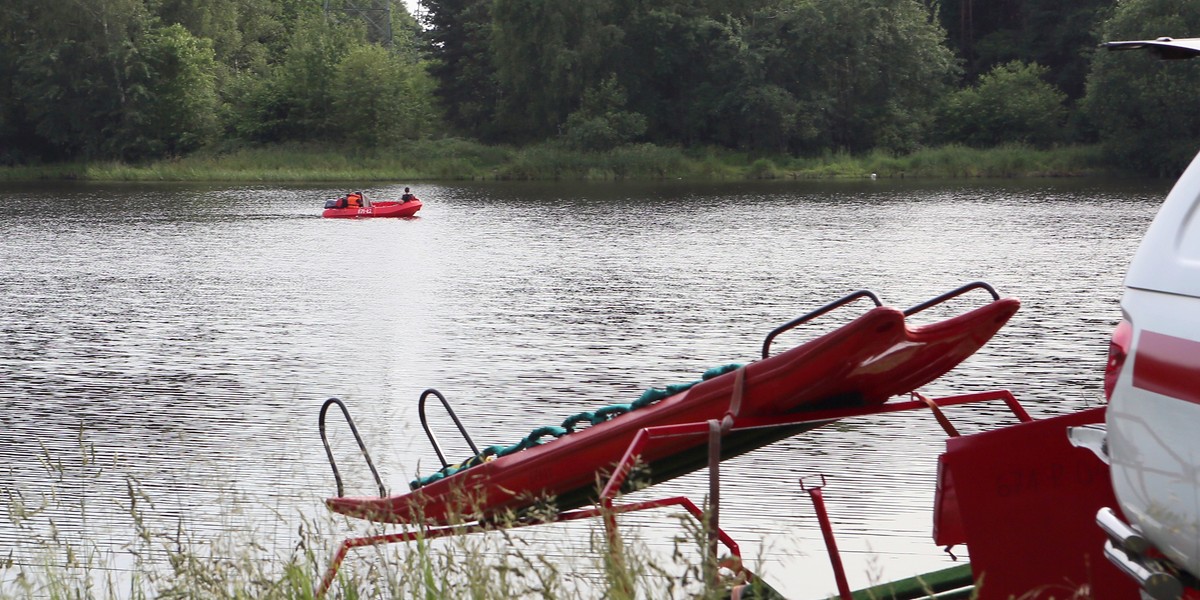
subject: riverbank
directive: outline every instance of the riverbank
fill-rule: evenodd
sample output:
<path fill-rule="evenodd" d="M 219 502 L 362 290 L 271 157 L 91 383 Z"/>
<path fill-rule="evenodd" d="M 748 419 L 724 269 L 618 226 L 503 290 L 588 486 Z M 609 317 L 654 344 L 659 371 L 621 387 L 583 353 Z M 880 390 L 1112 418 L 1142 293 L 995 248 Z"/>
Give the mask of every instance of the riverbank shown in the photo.
<path fill-rule="evenodd" d="M 573 151 L 551 143 L 526 147 L 489 146 L 461 139 L 420 140 L 398 149 L 367 150 L 296 146 L 259 147 L 203 153 L 138 165 L 112 162 L 0 167 L 0 181 L 96 181 L 357 182 L 405 180 L 623 180 L 686 179 L 706 180 L 904 178 L 1040 177 L 1083 176 L 1106 172 L 1097 147 L 1075 146 L 1044 150 L 1015 146 L 980 149 L 957 146 L 932 148 L 901 156 L 878 152 L 858 156 L 832 153 L 818 158 L 800 158 L 784 155 L 770 157 L 716 148 L 681 149 L 639 144 L 602 152 Z"/>

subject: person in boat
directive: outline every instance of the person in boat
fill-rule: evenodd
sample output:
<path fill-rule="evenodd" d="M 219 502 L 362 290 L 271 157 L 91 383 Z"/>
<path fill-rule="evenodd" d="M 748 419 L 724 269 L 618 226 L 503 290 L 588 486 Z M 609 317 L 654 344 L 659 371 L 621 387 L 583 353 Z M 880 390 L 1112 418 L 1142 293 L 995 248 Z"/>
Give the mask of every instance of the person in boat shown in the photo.
<path fill-rule="evenodd" d="M 401 201 L 402 203 L 411 201 L 416 199 L 415 195 L 412 194 L 409 187 L 404 187 L 404 193 L 401 197 Z"/>
<path fill-rule="evenodd" d="M 347 207 L 352 208 L 360 208 L 365 206 L 366 200 L 362 192 L 356 192 L 349 193 L 346 198 L 347 202 Z"/>

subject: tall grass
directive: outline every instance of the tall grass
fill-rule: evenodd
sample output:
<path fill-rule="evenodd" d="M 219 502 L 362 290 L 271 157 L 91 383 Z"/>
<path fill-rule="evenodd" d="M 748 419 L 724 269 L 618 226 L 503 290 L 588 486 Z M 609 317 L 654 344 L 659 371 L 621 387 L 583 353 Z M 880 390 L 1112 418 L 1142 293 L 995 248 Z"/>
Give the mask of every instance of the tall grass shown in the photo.
<path fill-rule="evenodd" d="M 406 545 L 366 547 L 352 551 L 325 597 L 333 599 L 384 598 L 504 600 L 515 598 L 632 600 L 636 598 L 678 598 L 715 599 L 722 596 L 722 588 L 707 585 L 699 574 L 704 569 L 690 538 L 681 536 L 671 565 L 663 562 L 637 542 L 622 538 L 611 539 L 593 527 L 588 546 L 581 548 L 577 560 L 567 562 L 512 532 L 480 533 L 439 540 L 419 539 Z M 0 563 L 0 599 L 66 600 L 88 598 L 152 599 L 157 598 L 312 600 L 333 549 L 328 546 L 331 532 L 348 528 L 332 519 L 320 523 L 304 522 L 299 527 L 295 549 L 281 557 L 257 543 L 251 533 L 227 534 L 218 539 L 202 539 L 183 531 L 158 532 L 142 528 L 122 550 L 132 562 L 105 553 L 95 544 L 78 545 L 53 535 L 41 540 L 40 560 L 30 563 L 11 559 Z"/>
<path fill-rule="evenodd" d="M 524 147 L 491 146 L 463 139 L 447 138 L 415 141 L 386 149 L 293 145 L 233 148 L 136 165 L 116 162 L 80 163 L 0 168 L 0 181 L 42 180 L 236 182 L 354 182 L 414 180 L 481 180 L 834 179 L 876 177 L 918 177 L 941 178 L 990 177 L 1077 176 L 1103 171 L 1103 165 L 1097 148 L 1084 146 L 1042 150 L 1019 145 L 986 149 L 952 146 L 925 149 L 904 156 L 878 151 L 863 155 L 832 152 L 819 157 L 795 157 L 784 154 L 764 155 L 710 147 L 684 149 L 639 143 L 605 151 L 579 151 L 552 142 Z"/>
<path fill-rule="evenodd" d="M 0 600 L 154 599 L 158 598 L 312 600 L 341 537 L 383 534 L 382 526 L 330 516 L 318 519 L 281 515 L 287 530 L 296 532 L 287 549 L 272 548 L 242 523 L 225 524 L 218 534 L 188 531 L 182 519 L 173 526 L 164 526 L 162 516 L 136 479 L 126 474 L 120 510 L 128 519 L 119 525 L 121 542 L 82 538 L 75 524 L 96 518 L 87 496 L 69 488 L 109 485 L 114 466 L 98 467 L 94 450 L 82 438 L 79 456 L 56 456 L 44 449 L 41 462 L 46 471 L 44 493 L 33 494 L 18 488 L 7 489 L 1 510 L 24 542 L 0 558 Z M 515 598 L 632 600 L 636 598 L 719 598 L 723 591 L 706 576 L 714 567 L 705 563 L 705 528 L 689 515 L 679 515 L 684 525 L 670 557 L 664 558 L 649 551 L 634 528 L 619 528 L 620 535 L 610 537 L 597 522 L 545 525 L 555 542 L 543 545 L 520 533 L 538 528 L 495 531 L 352 550 L 326 597 L 339 599 L 384 598 L 500 600 Z"/>
<path fill-rule="evenodd" d="M 1090 147 L 1069 147 L 1052 150 L 1041 150 L 1019 145 L 1007 145 L 985 150 L 959 146 L 948 146 L 921 151 L 904 157 L 896 158 L 874 154 L 869 157 L 868 166 L 882 176 L 955 177 L 1077 176 L 1102 171 L 1102 164 L 1098 149 Z"/>

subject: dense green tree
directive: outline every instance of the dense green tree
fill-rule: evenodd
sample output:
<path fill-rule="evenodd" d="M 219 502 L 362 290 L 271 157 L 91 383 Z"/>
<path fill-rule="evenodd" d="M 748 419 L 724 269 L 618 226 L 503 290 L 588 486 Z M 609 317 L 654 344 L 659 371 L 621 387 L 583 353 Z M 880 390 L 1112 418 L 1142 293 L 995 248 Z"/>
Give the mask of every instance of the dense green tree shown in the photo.
<path fill-rule="evenodd" d="M 395 7 L 393 7 L 391 29 L 393 35 L 389 48 L 395 53 L 412 62 L 419 61 L 427 57 L 425 45 L 426 41 L 422 27 L 414 15 L 410 13 L 401 0 L 393 0 Z"/>
<path fill-rule="evenodd" d="M 239 4 L 234 0 L 162 0 L 156 12 L 165 24 L 179 24 L 196 37 L 210 39 L 220 61 L 231 62 L 231 55 L 238 52 L 243 44 L 243 36 L 239 21 Z"/>
<path fill-rule="evenodd" d="M 248 83 L 243 91 L 249 99 L 245 104 L 249 111 L 247 133 L 255 140 L 269 142 L 322 140 L 340 133 L 333 119 L 333 88 L 338 65 L 354 45 L 365 44 L 365 31 L 362 27 L 330 25 L 322 16 L 306 16 L 296 26 L 280 63 L 272 68 L 271 76 L 257 85 Z"/>
<path fill-rule="evenodd" d="M 459 132 L 489 140 L 497 139 L 499 135 L 494 119 L 499 93 L 491 52 L 492 26 L 491 0 L 421 0 L 428 12 L 426 33 L 432 59 L 429 70 L 437 82 L 436 95 L 448 120 Z"/>
<path fill-rule="evenodd" d="M 437 118 L 428 99 L 430 84 L 415 46 L 417 25 L 399 0 L 382 0 L 399 7 L 394 19 L 403 25 L 402 46 L 392 53 L 366 47 L 366 23 L 351 11 L 325 13 L 320 4 L 305 0 L 64 0 L 60 2 L 3 3 L 0 14 L 0 161 L 146 158 L 179 155 L 215 142 L 220 137 L 267 142 L 337 140 L 369 129 L 377 143 L 427 133 Z M 387 92 L 386 104 L 365 108 L 367 100 L 382 90 Z M 351 48 L 364 48 L 351 63 L 342 65 Z M 360 92 L 336 91 L 334 85 L 354 86 Z M 361 117 L 364 123 L 346 121 Z"/>
<path fill-rule="evenodd" d="M 1112 0 L 1076 0 L 1068 3 L 1058 0 L 940 0 L 938 6 L 941 22 L 947 31 L 950 45 L 963 60 L 967 81 L 972 82 L 995 67 L 1016 60 L 1048 67 L 1047 80 L 1074 99 L 1082 97 L 1087 68 L 1096 42 L 1097 25 L 1116 2 Z"/>
<path fill-rule="evenodd" d="M 279 78 L 271 76 L 250 76 L 244 75 L 230 79 L 222 90 L 223 102 L 221 119 L 228 137 L 235 140 L 268 143 L 286 141 L 289 100 L 285 97 L 284 87 L 277 82 Z"/>
<path fill-rule="evenodd" d="M 154 29 L 147 35 L 142 51 L 146 64 L 144 80 L 135 82 L 141 91 L 128 109 L 137 119 L 135 130 L 138 144 L 132 139 L 122 153 L 131 158 L 153 158 L 165 155 L 174 156 L 194 150 L 214 140 L 219 129 L 216 116 L 217 98 L 215 83 L 216 62 L 210 40 L 196 38 L 180 25 Z"/>
<path fill-rule="evenodd" d="M 833 98 L 831 89 L 822 83 L 825 79 L 820 62 L 810 54 L 816 50 L 820 56 L 820 40 L 813 37 L 827 22 L 818 5 L 810 2 L 785 2 L 767 9 L 750 19 L 746 35 L 748 49 L 741 58 L 736 77 L 727 88 L 720 139 L 729 145 L 773 151 L 812 152 L 831 147 L 830 131 Z"/>
<path fill-rule="evenodd" d="M 1094 56 L 1088 82 L 1085 104 L 1087 115 L 1098 131 L 1103 148 L 1113 163 L 1160 176 L 1173 176 L 1184 168 L 1200 146 L 1200 113 L 1194 110 L 1196 93 L 1200 88 L 1200 60 L 1162 61 L 1148 53 L 1139 51 L 1108 52 L 1099 50 Z M 1200 30 L 1200 3 L 1183 0 L 1124 0 L 1118 4 L 1112 18 L 1105 22 L 1102 31 L 1103 38 L 1108 41 L 1150 39 L 1166 36 L 1183 37 Z"/>
<path fill-rule="evenodd" d="M 974 146 L 985 147 L 1008 143 L 1018 143 L 1046 147 L 1063 140 L 1066 111 L 1065 105 L 1066 95 L 1043 79 L 1048 73 L 1047 67 L 1014 61 L 997 67 L 980 78 L 977 84 L 950 94 L 946 99 L 939 120 L 938 135 L 942 142 L 959 142 Z"/>
<path fill-rule="evenodd" d="M 1097 132 L 1114 161 L 1163 173 L 1178 169 L 1200 137 L 1200 123 L 1183 106 L 1195 67 L 1186 63 L 1159 64 L 1146 57 L 1093 52 L 1098 21 L 1105 20 L 1105 39 L 1193 34 L 1196 8 L 1181 0 L 1085 0 L 1066 4 L 1053 0 L 672 0 L 423 0 L 422 29 L 400 0 L 357 1 L 367 12 L 330 0 L 65 0 L 0 3 L 0 162 L 157 157 L 186 153 L 216 142 L 329 142 L 389 145 L 442 131 L 441 124 L 485 141 L 526 142 L 557 139 L 577 148 L 602 149 L 632 141 L 685 145 L 712 144 L 771 152 L 814 154 L 837 150 L 911 150 L 930 140 L 935 107 L 943 106 L 940 138 L 984 145 L 1014 141 L 1043 145 L 1057 141 L 1064 110 Z M 1082 65 L 1094 55 L 1084 108 L 1068 103 L 1082 94 Z M 952 46 L 967 69 L 960 81 Z"/>
<path fill-rule="evenodd" d="M 365 27 L 352 19 L 327 19 L 318 14 L 303 16 L 292 28 L 292 35 L 280 61 L 271 65 L 264 77 L 240 77 L 228 86 L 228 127 L 237 137 L 258 142 L 316 141 L 349 142 L 370 147 L 395 143 L 400 140 L 430 134 L 440 118 L 433 107 L 432 80 L 411 48 L 388 49 L 368 41 Z"/>
<path fill-rule="evenodd" d="M 914 0 L 796 0 L 765 22 L 753 38 L 753 47 L 763 60 L 761 82 L 746 82 L 742 87 L 746 100 L 764 106 L 781 120 L 776 126 L 791 132 L 789 146 L 797 152 L 818 152 L 832 148 L 857 152 L 877 147 L 900 151 L 910 150 L 923 143 L 934 116 L 934 107 L 957 73 L 952 54 L 944 44 L 944 34 L 921 3 Z M 750 131 L 769 131 L 770 124 L 762 121 Z M 746 108 L 740 112 L 747 115 L 765 113 Z"/>
<path fill-rule="evenodd" d="M 739 84 L 743 78 L 743 61 L 746 47 L 741 20 L 713 11 L 704 0 L 678 0 L 658 3 L 645 2 L 627 17 L 624 40 L 614 62 L 621 67 L 616 71 L 629 95 L 629 110 L 646 116 L 648 136 L 659 143 L 680 143 L 686 145 L 717 142 L 721 131 L 729 130 L 722 120 L 729 116 L 729 94 L 739 94 Z M 719 140 L 734 145 L 734 139 Z"/>
<path fill-rule="evenodd" d="M 735 127 L 725 132 L 722 138 L 742 147 L 773 152 L 785 152 L 803 145 L 801 140 L 815 138 L 818 134 L 812 126 L 812 120 L 806 119 L 800 102 L 795 95 L 780 85 L 769 83 L 761 83 L 746 87 L 745 91 L 731 98 L 729 120 Z"/>
<path fill-rule="evenodd" d="M 8 14 L 18 19 L 11 24 L 22 28 L 12 32 L 19 41 L 9 54 L 13 88 L 9 101 L 19 105 L 18 111 L 25 122 L 17 129 L 32 132 L 37 140 L 13 140 L 19 147 L 40 147 L 45 159 L 96 158 L 122 155 L 127 147 L 136 146 L 142 117 L 136 111 L 144 105 L 138 101 L 148 90 L 134 83 L 144 81 L 147 68 L 142 52 L 147 32 L 151 30 L 153 19 L 140 0 L 65 0 L 61 2 L 23 5 Z"/>
<path fill-rule="evenodd" d="M 932 20 L 921 4 L 913 0 L 859 0 L 859 18 L 855 19 L 854 3 L 826 0 L 835 14 L 832 45 L 843 36 L 856 42 L 847 47 L 848 55 L 831 63 L 835 93 L 838 101 L 833 127 L 834 141 L 838 147 L 854 151 L 879 148 L 901 151 L 913 150 L 921 144 L 932 121 L 937 100 L 950 89 L 949 85 L 957 73 L 952 54 L 944 44 L 944 32 Z"/>
<path fill-rule="evenodd" d="M 614 74 L 596 87 L 585 92 L 580 109 L 568 116 L 563 136 L 568 146 L 579 149 L 607 150 L 633 141 L 645 131 L 646 123 L 644 116 L 624 109 L 626 105 L 626 93 L 620 86 Z"/>
<path fill-rule="evenodd" d="M 617 17 L 609 0 L 576 0 L 569 2 L 554 0 L 493 0 L 493 24 L 491 43 L 499 94 L 497 117 L 503 124 L 510 139 L 522 140 L 542 139 L 556 135 L 570 113 L 577 109 L 585 92 L 599 84 L 611 71 L 613 50 L 621 41 L 622 31 L 613 24 Z"/>
<path fill-rule="evenodd" d="M 394 144 L 404 139 L 416 138 L 429 132 L 428 127 L 435 119 L 429 99 L 432 81 L 419 64 L 410 62 L 378 45 L 365 45 L 352 48 L 336 67 L 332 90 L 333 120 L 342 138 L 354 144 L 375 147 Z"/>
<path fill-rule="evenodd" d="M 0 3 L 0 164 L 6 165 L 19 163 L 37 157 L 45 157 L 51 155 L 51 148 L 37 135 L 21 101 L 17 86 L 18 74 L 18 62 L 22 55 L 22 47 L 31 28 L 28 22 L 32 19 L 26 6 L 18 3 Z"/>
<path fill-rule="evenodd" d="M 922 143 L 936 100 L 955 76 L 953 58 L 927 7 L 917 0 L 741 0 L 733 4 L 708 0 L 583 0 L 567 3 L 544 0 L 494 0 L 485 11 L 468 12 L 471 0 L 430 0 L 440 93 L 454 122 L 475 135 L 503 133 L 506 140 L 529 141 L 554 137 L 570 129 L 578 140 L 582 132 L 606 129 L 582 108 L 586 94 L 597 92 L 612 75 L 627 99 L 609 114 L 645 118 L 647 139 L 660 143 L 700 144 L 709 143 L 777 150 L 818 151 L 832 147 L 858 151 L 879 146 L 903 151 Z M 488 18 L 493 27 L 471 24 L 487 36 L 470 39 L 463 31 L 469 19 Z M 486 40 L 490 61 L 469 54 Z"/>
<path fill-rule="evenodd" d="M 218 62 L 226 72 L 223 77 L 248 72 L 261 73 L 264 66 L 278 59 L 285 48 L 293 29 L 293 25 L 301 14 L 312 17 L 319 14 L 319 3 L 307 2 L 298 7 L 294 0 L 159 0 L 160 4 L 156 12 L 165 24 L 180 24 L 197 37 L 211 40 Z"/>

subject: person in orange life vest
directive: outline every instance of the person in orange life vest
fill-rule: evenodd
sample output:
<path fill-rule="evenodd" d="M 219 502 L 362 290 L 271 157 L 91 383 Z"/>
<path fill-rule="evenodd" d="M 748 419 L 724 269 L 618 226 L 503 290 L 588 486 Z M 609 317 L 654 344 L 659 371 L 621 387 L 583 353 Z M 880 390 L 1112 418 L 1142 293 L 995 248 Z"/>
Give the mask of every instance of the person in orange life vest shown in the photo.
<path fill-rule="evenodd" d="M 404 193 L 401 197 L 402 203 L 411 201 L 416 199 L 415 195 L 412 194 L 409 187 L 405 187 Z"/>
<path fill-rule="evenodd" d="M 351 208 L 359 208 L 364 206 L 364 195 L 360 192 L 354 192 L 347 195 L 347 206 Z"/>

